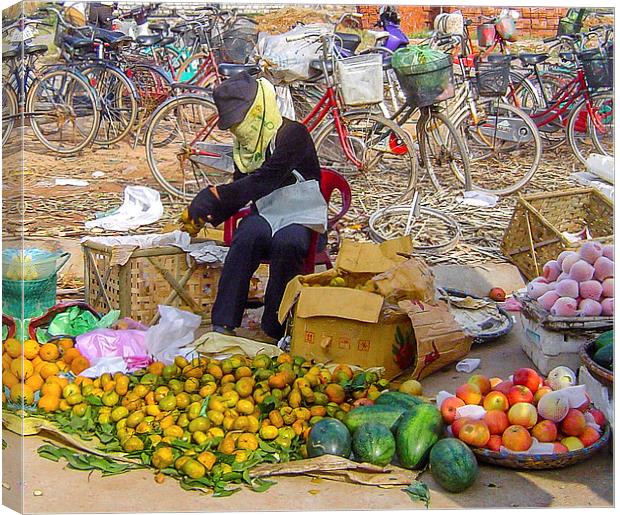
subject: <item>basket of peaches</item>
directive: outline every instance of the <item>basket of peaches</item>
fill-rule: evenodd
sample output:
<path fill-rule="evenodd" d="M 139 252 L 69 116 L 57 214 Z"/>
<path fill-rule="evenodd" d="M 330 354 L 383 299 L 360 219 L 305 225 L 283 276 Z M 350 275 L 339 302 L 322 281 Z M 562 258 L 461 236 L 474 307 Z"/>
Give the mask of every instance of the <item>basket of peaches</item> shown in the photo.
<path fill-rule="evenodd" d="M 467 382 L 459 386 L 455 393 L 441 392 L 437 395 L 437 403 L 450 434 L 468 444 L 479 460 L 501 466 L 518 469 L 548 469 L 564 467 L 586 460 L 609 442 L 611 431 L 603 413 L 592 405 L 584 385 L 576 385 L 576 377 L 572 370 L 564 366 L 553 369 L 545 379 L 531 368 L 519 368 L 508 379 L 488 378 L 479 374 L 470 376 Z"/>

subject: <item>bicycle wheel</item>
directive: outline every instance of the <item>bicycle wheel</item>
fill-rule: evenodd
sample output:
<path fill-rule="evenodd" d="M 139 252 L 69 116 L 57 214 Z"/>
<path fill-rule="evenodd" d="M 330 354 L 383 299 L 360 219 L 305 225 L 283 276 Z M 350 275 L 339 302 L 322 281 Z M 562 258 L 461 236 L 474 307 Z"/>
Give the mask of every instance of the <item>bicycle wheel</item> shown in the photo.
<path fill-rule="evenodd" d="M 203 53 L 199 53 L 191 56 L 182 63 L 178 69 L 177 73 L 178 81 L 187 84 L 204 87 L 209 87 L 216 81 L 216 73 L 208 73 L 209 65 L 209 56 Z"/>
<path fill-rule="evenodd" d="M 137 92 L 139 101 L 138 127 L 141 128 L 158 106 L 164 102 L 170 97 L 172 92 L 171 81 L 164 71 L 153 66 L 142 64 L 131 65 L 126 71 L 126 74 L 133 83 Z"/>
<path fill-rule="evenodd" d="M 138 101 L 134 86 L 126 75 L 119 70 L 106 65 L 90 65 L 82 71 L 99 95 L 101 114 L 101 123 L 94 141 L 96 145 L 107 146 L 118 142 L 125 138 L 133 128 L 138 116 Z"/>
<path fill-rule="evenodd" d="M 29 113 L 32 130 L 41 143 L 49 149 L 60 154 L 67 155 L 78 152 L 93 142 L 95 136 L 99 128 L 100 118 L 97 95 L 84 76 L 76 72 L 65 69 L 53 69 L 39 78 L 29 90 L 26 105 L 26 112 Z"/>
<path fill-rule="evenodd" d="M 459 225 L 454 219 L 438 210 L 426 207 L 421 207 L 415 203 L 410 206 L 403 205 L 388 207 L 373 213 L 369 220 L 369 233 L 372 240 L 378 243 L 391 239 L 404 236 L 410 236 L 416 252 L 437 254 L 450 251 L 458 244 L 461 234 Z"/>
<path fill-rule="evenodd" d="M 614 156 L 614 128 L 613 93 L 600 93 L 590 97 L 591 111 L 588 107 L 588 104 L 585 99 L 573 109 L 569 117 L 567 127 L 567 135 L 572 151 L 579 161 L 584 165 L 589 155 L 593 153 Z"/>
<path fill-rule="evenodd" d="M 421 158 L 425 171 L 429 174 L 431 181 L 437 190 L 441 190 L 441 182 L 445 181 L 447 176 L 455 175 L 464 178 L 465 190 L 471 189 L 469 158 L 466 146 L 461 136 L 450 121 L 443 113 L 427 108 L 423 108 L 416 129 Z"/>
<path fill-rule="evenodd" d="M 537 171 L 542 153 L 542 145 L 537 128 L 529 116 L 520 109 L 493 99 L 485 99 L 477 104 L 475 114 L 469 108 L 460 114 L 454 124 L 466 143 L 470 160 L 471 185 L 474 190 L 496 195 L 506 195 L 516 192 L 528 183 Z M 457 177 L 465 185 L 466 177 L 457 172 Z"/>
<path fill-rule="evenodd" d="M 549 105 L 554 105 L 560 99 L 564 92 L 564 88 L 568 87 L 570 83 L 574 78 L 574 73 L 562 68 L 553 68 L 540 73 L 540 80 L 544 95 L 549 101 Z M 567 133 L 566 128 L 568 117 L 570 113 L 570 108 L 565 113 L 561 114 L 553 121 L 544 126 L 539 127 L 539 133 L 545 149 L 553 150 L 558 148 L 566 142 Z M 562 109 L 564 106 L 560 105 L 558 109 Z"/>
<path fill-rule="evenodd" d="M 315 145 L 321 166 L 334 169 L 345 176 L 351 185 L 353 214 L 365 217 L 377 210 L 390 205 L 394 205 L 411 194 L 415 187 L 417 179 L 417 165 L 414 146 L 408 134 L 392 121 L 382 116 L 365 111 L 351 111 L 341 115 L 341 120 L 345 143 L 349 148 L 349 152 L 359 163 L 355 163 L 346 156 L 334 120 L 323 126 L 315 137 Z"/>
<path fill-rule="evenodd" d="M 2 103 L 2 145 L 4 146 L 10 135 L 15 124 L 16 116 L 19 110 L 17 94 L 15 92 L 13 88 L 10 84 L 5 84 L 3 88 Z"/>
<path fill-rule="evenodd" d="M 232 146 L 232 137 L 229 132 L 216 129 L 217 110 L 214 104 L 206 98 L 195 95 L 186 95 L 176 98 L 171 98 L 155 111 L 147 127 L 145 138 L 146 155 L 150 170 L 160 185 L 173 196 L 189 200 L 208 185 L 216 185 L 229 182 L 233 173 L 217 167 L 220 163 L 217 158 L 201 155 L 201 151 L 216 151 L 208 144 L 218 144 Z"/>

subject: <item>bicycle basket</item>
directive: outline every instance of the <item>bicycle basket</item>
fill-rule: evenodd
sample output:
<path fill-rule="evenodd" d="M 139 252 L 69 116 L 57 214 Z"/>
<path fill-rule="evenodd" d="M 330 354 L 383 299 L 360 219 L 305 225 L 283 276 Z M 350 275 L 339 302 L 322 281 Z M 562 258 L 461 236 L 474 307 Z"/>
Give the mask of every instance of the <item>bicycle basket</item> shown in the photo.
<path fill-rule="evenodd" d="M 599 50 L 595 49 L 582 52 L 577 55 L 582 65 L 588 86 L 593 89 L 602 88 L 613 88 L 613 75 L 614 71 L 613 62 L 613 55 L 608 54 L 604 56 Z"/>
<path fill-rule="evenodd" d="M 556 36 L 559 37 L 563 35 L 577 34 L 581 31 L 583 24 L 580 22 L 572 21 L 564 18 L 560 20 L 558 24 Z"/>
<path fill-rule="evenodd" d="M 247 62 L 253 51 L 257 41 L 258 34 L 256 25 L 253 21 L 239 18 L 231 28 L 222 34 L 222 45 L 221 49 L 225 62 L 243 64 Z"/>
<path fill-rule="evenodd" d="M 382 60 L 381 54 L 375 53 L 362 55 L 342 59 L 336 61 L 336 76 L 339 83 L 341 95 L 345 104 L 351 106 L 381 103 L 383 100 L 383 83 Z"/>
<path fill-rule="evenodd" d="M 489 47 L 493 45 L 495 41 L 496 32 L 496 28 L 494 24 L 490 23 L 484 23 L 479 25 L 477 29 L 477 38 L 478 46 L 482 48 Z"/>
<path fill-rule="evenodd" d="M 406 96 L 407 104 L 414 107 L 425 107 L 435 104 L 453 97 L 455 93 L 452 63 L 450 56 L 444 55 L 443 57 L 423 64 L 413 65 L 408 69 L 394 67 L 398 80 Z"/>
<path fill-rule="evenodd" d="M 509 83 L 510 59 L 507 55 L 504 60 L 498 60 L 500 54 L 493 54 L 496 59 L 492 62 L 478 62 L 476 68 L 476 73 L 478 92 L 480 96 L 489 97 L 501 97 L 506 95 Z"/>

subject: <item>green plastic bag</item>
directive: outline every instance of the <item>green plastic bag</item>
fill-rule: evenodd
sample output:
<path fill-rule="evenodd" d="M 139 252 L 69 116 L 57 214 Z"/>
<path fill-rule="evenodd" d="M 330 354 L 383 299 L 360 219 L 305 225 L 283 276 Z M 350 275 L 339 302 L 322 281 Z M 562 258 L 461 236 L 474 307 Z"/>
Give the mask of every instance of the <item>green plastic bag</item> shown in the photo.
<path fill-rule="evenodd" d="M 37 329 L 37 339 L 42 343 L 49 341 L 54 336 L 64 335 L 75 337 L 98 328 L 107 328 L 114 324 L 118 319 L 120 315 L 120 310 L 112 310 L 103 317 L 99 319 L 88 310 L 84 310 L 77 306 L 74 306 L 55 316 L 52 320 L 47 330 Z"/>
<path fill-rule="evenodd" d="M 410 45 L 396 51 L 393 55 L 391 60 L 392 66 L 396 71 L 405 75 L 422 73 L 435 70 L 438 67 L 444 65 L 447 55 L 443 52 L 433 49 L 427 45 Z"/>

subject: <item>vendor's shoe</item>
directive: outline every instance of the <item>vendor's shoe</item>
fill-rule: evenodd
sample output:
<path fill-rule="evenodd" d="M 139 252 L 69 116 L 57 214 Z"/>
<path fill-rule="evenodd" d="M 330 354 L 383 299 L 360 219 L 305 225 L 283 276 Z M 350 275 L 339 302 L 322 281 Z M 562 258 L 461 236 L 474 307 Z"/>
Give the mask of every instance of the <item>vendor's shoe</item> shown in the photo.
<path fill-rule="evenodd" d="M 236 334 L 235 330 L 227 326 L 223 326 L 215 325 L 213 327 L 213 331 L 217 333 L 229 336 L 236 336 Z"/>

